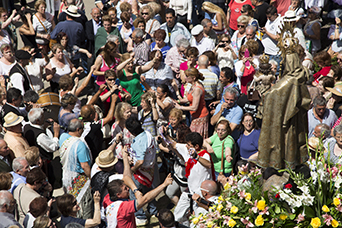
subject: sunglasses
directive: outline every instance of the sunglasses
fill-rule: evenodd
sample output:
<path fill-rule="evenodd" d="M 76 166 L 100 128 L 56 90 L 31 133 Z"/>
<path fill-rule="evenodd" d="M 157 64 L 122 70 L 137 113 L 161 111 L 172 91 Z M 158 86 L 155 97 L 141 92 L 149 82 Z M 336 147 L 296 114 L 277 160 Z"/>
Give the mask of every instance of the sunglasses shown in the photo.
<path fill-rule="evenodd" d="M 342 58 L 337 58 L 337 61 L 342 61 Z"/>
<path fill-rule="evenodd" d="M 223 43 L 229 43 L 229 41 L 220 41 Z"/>
<path fill-rule="evenodd" d="M 246 12 L 241 10 L 241 12 L 240 10 L 241 14 L 246 13 Z"/>
<path fill-rule="evenodd" d="M 141 13 L 141 15 L 149 15 L 149 13 Z"/>
<path fill-rule="evenodd" d="M 72 204 L 72 206 L 76 206 L 77 204 L 77 200 L 75 200 Z"/>
<path fill-rule="evenodd" d="M 108 78 L 105 80 L 111 81 L 115 81 L 117 79 L 113 78 Z"/>
<path fill-rule="evenodd" d="M 237 25 L 238 28 L 244 28 L 246 26 L 244 25 Z"/>

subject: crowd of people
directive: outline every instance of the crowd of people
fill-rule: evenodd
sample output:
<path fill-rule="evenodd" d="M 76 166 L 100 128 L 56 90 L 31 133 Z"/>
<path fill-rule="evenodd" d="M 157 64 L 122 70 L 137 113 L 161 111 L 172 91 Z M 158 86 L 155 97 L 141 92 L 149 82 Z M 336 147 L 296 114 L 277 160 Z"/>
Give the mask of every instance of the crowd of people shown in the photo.
<path fill-rule="evenodd" d="M 223 0 L 199 1 L 95 0 L 89 21 L 85 13 L 85 6 L 82 0 L 35 0 L 33 9 L 29 8 L 25 0 L 20 0 L 20 10 L 15 8 L 12 0 L 3 0 L 0 9 L 0 191 L 0 227 L 46 228 L 51 227 L 133 227 L 147 225 L 152 215 L 157 217 L 161 227 L 193 227 L 189 219 L 193 215 L 205 214 L 211 204 L 216 204 L 223 183 L 244 164 L 255 166 L 259 157 L 258 143 L 262 125 L 260 110 L 262 99 L 282 75 L 282 59 L 278 44 L 283 26 L 292 27 L 298 41 L 297 54 L 309 76 L 306 83 L 312 100 L 307 114 L 309 146 L 317 147 L 318 138 L 322 138 L 330 161 L 337 164 L 342 154 L 342 129 L 341 123 L 342 97 L 342 27 L 338 12 L 327 14 L 337 16 L 329 20 L 324 11 L 340 7 L 336 1 L 286 0 L 231 0 L 227 2 Z M 322 25 L 332 23 L 328 35 L 331 45 L 323 44 Z M 156 198 L 163 190 L 169 201 L 157 207 Z M 62 188 L 63 194 L 55 195 L 57 188 Z M 18 44 L 19 34 L 24 45 Z"/>

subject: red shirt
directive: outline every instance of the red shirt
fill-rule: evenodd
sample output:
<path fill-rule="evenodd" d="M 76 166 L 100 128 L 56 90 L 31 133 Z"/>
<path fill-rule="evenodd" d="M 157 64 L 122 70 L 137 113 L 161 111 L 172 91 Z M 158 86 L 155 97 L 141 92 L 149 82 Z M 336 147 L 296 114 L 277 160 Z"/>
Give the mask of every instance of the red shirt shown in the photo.
<path fill-rule="evenodd" d="M 327 66 L 325 67 L 324 67 L 319 71 L 313 75 L 313 76 L 315 80 L 319 78 L 322 74 L 322 76 L 327 76 L 328 72 L 329 73 L 331 66 Z"/>
<path fill-rule="evenodd" d="M 103 100 L 104 110 L 104 111 L 105 116 L 108 112 L 110 107 L 111 100 L 111 96 L 109 96 L 104 102 Z M 101 96 L 105 94 L 109 91 L 108 88 L 108 87 L 99 95 Z M 118 95 L 120 100 L 121 102 L 122 100 L 121 93 L 120 91 Z M 124 88 L 122 88 L 123 91 L 127 93 L 130 93 Z"/>
<path fill-rule="evenodd" d="M 229 3 L 229 9 L 231 10 L 230 14 L 229 27 L 234 30 L 237 30 L 237 20 L 240 15 L 241 17 L 241 9 L 243 5 L 247 4 L 252 6 L 254 10 L 254 7 L 251 2 L 251 0 L 246 0 L 246 1 L 242 3 L 238 3 L 233 0 Z"/>

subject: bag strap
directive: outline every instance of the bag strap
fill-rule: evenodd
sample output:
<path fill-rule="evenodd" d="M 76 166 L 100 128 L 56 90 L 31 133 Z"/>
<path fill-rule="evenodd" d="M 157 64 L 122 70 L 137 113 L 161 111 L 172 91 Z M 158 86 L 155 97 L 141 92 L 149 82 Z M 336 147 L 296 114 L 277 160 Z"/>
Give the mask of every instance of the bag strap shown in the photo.
<path fill-rule="evenodd" d="M 154 23 L 156 20 L 157 19 L 153 19 L 152 23 L 148 32 L 149 35 L 152 29 L 152 27 Z"/>
<path fill-rule="evenodd" d="M 43 27 L 46 33 L 48 33 L 47 29 L 46 28 L 42 22 L 37 15 L 36 13 L 35 15 L 40 23 Z"/>
<path fill-rule="evenodd" d="M 224 153 L 224 146 L 225 140 L 223 140 L 222 145 L 222 149 L 221 164 L 221 169 L 220 174 L 221 174 L 225 173 L 223 172 L 224 164 L 224 155 L 223 157 Z"/>
<path fill-rule="evenodd" d="M 21 190 L 20 188 L 18 196 L 19 204 L 20 208 L 24 215 L 26 216 L 26 213 L 25 215 L 24 211 L 22 207 L 21 198 L 21 193 L 24 186 L 25 185 L 21 186 Z"/>

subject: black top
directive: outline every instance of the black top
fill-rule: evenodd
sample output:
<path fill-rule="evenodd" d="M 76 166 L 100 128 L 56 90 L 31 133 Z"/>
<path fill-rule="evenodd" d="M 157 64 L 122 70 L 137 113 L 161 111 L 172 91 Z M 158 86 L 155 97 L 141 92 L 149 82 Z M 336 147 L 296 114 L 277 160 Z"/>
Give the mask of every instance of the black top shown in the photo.
<path fill-rule="evenodd" d="M 83 225 L 81 226 L 85 226 L 85 224 L 86 220 L 84 219 L 71 217 L 71 216 L 66 217 L 62 215 L 61 217 L 60 224 L 61 228 L 64 228 L 67 224 L 72 223 L 77 223 Z"/>
<path fill-rule="evenodd" d="M 13 112 L 15 114 L 19 116 L 21 116 L 23 115 L 19 112 L 20 111 L 7 103 L 2 107 L 0 114 L 1 125 L 3 125 L 5 123 L 4 118 L 9 112 Z"/>
<path fill-rule="evenodd" d="M 84 124 L 88 125 L 88 124 L 90 125 L 90 129 L 89 133 L 85 136 L 85 140 L 87 143 L 90 150 L 92 154 L 93 158 L 96 158 L 101 151 L 102 150 L 103 138 L 103 134 L 101 128 L 101 123 L 92 122 L 92 123 L 87 122 Z"/>
<path fill-rule="evenodd" d="M 24 46 L 29 46 L 35 48 L 37 48 L 37 45 L 35 39 L 35 35 L 28 35 L 20 34 L 22 40 L 24 44 Z"/>
<path fill-rule="evenodd" d="M 259 21 L 258 22 L 260 27 L 264 27 L 266 23 L 267 19 L 266 14 L 266 9 L 268 8 L 269 4 L 268 5 L 265 1 L 263 4 L 255 7 L 254 18 Z"/>

